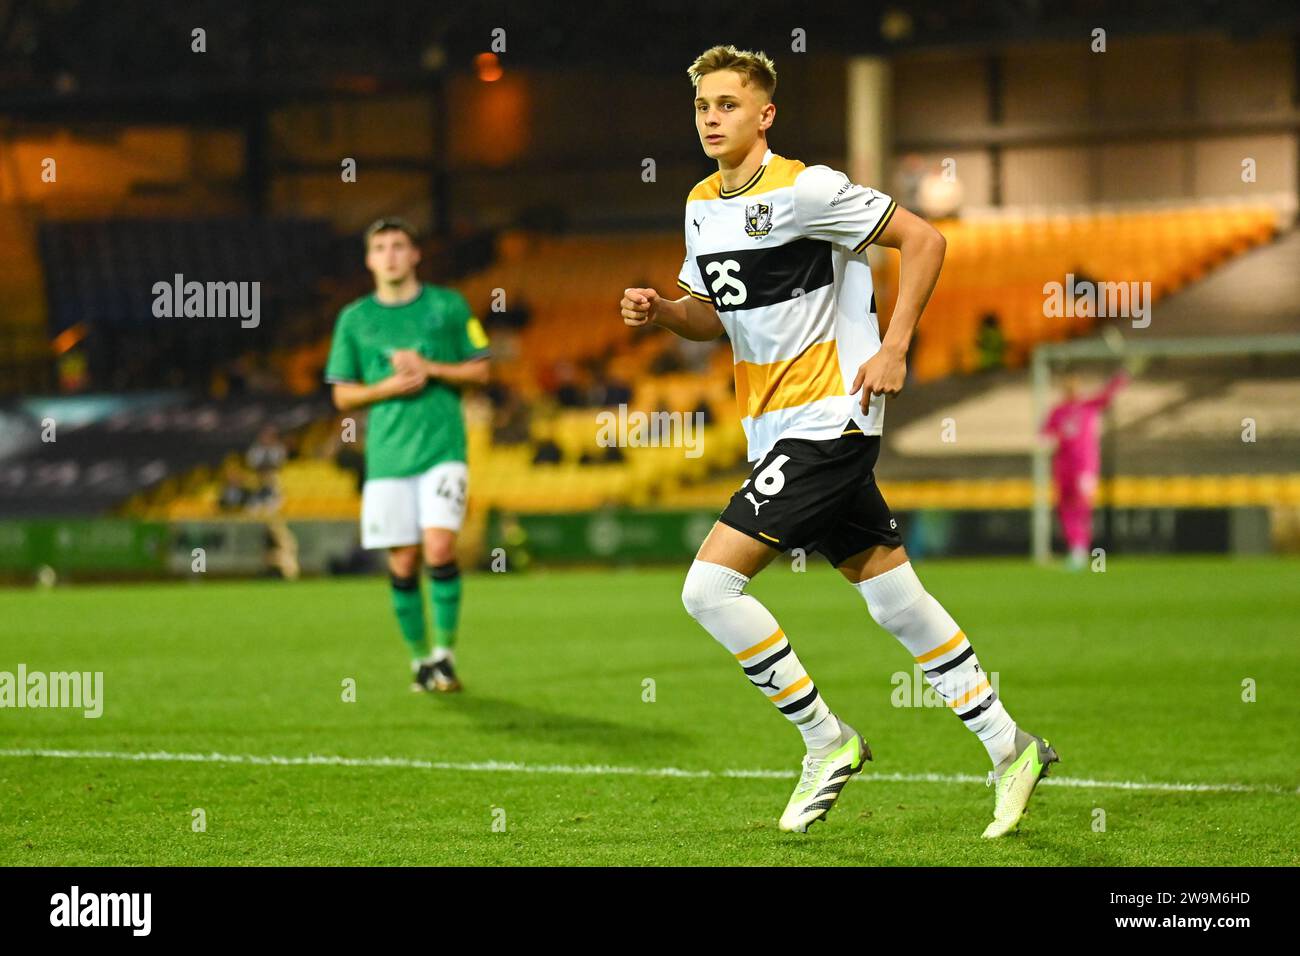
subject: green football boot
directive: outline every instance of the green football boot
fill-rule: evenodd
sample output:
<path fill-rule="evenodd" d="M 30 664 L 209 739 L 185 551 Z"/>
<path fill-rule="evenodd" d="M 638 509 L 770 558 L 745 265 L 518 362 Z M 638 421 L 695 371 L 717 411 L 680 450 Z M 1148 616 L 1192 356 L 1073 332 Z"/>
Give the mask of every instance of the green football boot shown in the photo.
<path fill-rule="evenodd" d="M 788 832 L 806 832 L 811 824 L 824 818 L 837 800 L 840 792 L 853 774 L 857 774 L 872 757 L 870 749 L 861 735 L 843 721 L 839 721 L 841 733 L 835 748 L 825 757 L 815 757 L 811 754 L 805 754 L 800 778 L 780 819 L 780 830 Z"/>
<path fill-rule="evenodd" d="M 995 838 L 1003 836 L 1017 828 L 1022 817 L 1027 811 L 1027 804 L 1041 778 L 1047 775 L 1049 765 L 1060 760 L 1048 741 L 1016 728 L 1017 753 L 1010 761 L 989 773 L 987 785 L 995 786 L 995 800 L 994 819 L 983 832 L 983 838 Z"/>

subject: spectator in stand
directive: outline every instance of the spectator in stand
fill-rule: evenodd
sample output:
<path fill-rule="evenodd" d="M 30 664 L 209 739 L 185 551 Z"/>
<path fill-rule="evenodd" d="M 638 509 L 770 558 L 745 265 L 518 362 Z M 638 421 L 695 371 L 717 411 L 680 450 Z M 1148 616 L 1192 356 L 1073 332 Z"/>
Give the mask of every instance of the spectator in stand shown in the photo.
<path fill-rule="evenodd" d="M 507 293 L 506 300 L 509 306 L 501 311 L 495 311 L 491 308 L 485 309 L 483 313 L 486 317 L 484 321 L 485 326 L 491 331 L 506 330 L 519 330 L 524 328 L 530 323 L 532 307 L 522 295 L 517 293 Z"/>
<path fill-rule="evenodd" d="M 585 364 L 585 369 L 591 383 L 587 391 L 587 405 L 594 407 L 608 407 L 631 402 L 631 388 L 610 373 L 608 359 L 602 356 L 589 359 Z"/>
<path fill-rule="evenodd" d="M 353 416 L 345 414 L 337 417 L 329 439 L 318 446 L 317 455 L 320 459 L 333 462 L 337 467 L 354 475 L 356 491 L 361 494 L 365 478 L 364 441 L 364 430 L 355 419 L 350 426 L 346 421 Z"/>
<path fill-rule="evenodd" d="M 1002 367 L 1005 363 L 1006 341 L 996 314 L 990 312 L 983 316 L 976 337 L 977 371 L 991 371 Z"/>
<path fill-rule="evenodd" d="M 296 580 L 300 575 L 297 538 L 280 512 L 283 505 L 283 499 L 279 485 L 278 470 L 287 457 L 287 451 L 273 426 L 266 426 L 247 456 L 250 466 L 257 469 L 259 477 L 258 487 L 249 494 L 245 502 L 246 511 L 262 520 L 266 527 L 266 560 L 268 572 L 278 572 L 285 580 Z"/>
<path fill-rule="evenodd" d="M 579 463 L 585 465 L 597 465 L 623 462 L 625 457 L 621 449 L 615 443 L 604 447 L 598 451 L 584 451 L 580 457 Z"/>
<path fill-rule="evenodd" d="M 535 446 L 532 464 L 537 465 L 560 464 L 563 457 L 562 450 L 554 440 L 548 437 L 540 440 Z"/>
<path fill-rule="evenodd" d="M 706 398 L 701 398 L 695 409 L 693 414 L 700 417 L 702 424 L 706 426 L 714 424 L 716 419 L 712 407 Z"/>
<path fill-rule="evenodd" d="M 259 485 L 251 494 L 246 504 L 247 511 L 268 515 L 278 514 L 283 503 L 283 499 L 280 490 L 277 472 L 267 472 L 262 475 Z"/>
<path fill-rule="evenodd" d="M 562 407 L 575 408 L 582 407 L 585 403 L 585 397 L 578 381 L 577 371 L 572 363 L 565 359 L 556 363 L 554 368 L 556 385 L 554 391 L 556 401 Z"/>
<path fill-rule="evenodd" d="M 686 367 L 681 354 L 677 348 L 670 345 L 657 354 L 651 362 L 649 368 L 650 373 L 654 375 L 665 375 L 683 371 Z"/>
<path fill-rule="evenodd" d="M 273 476 L 283 465 L 288 457 L 288 451 L 275 425 L 267 423 L 260 431 L 257 438 L 245 455 L 247 466 L 261 477 Z"/>
<path fill-rule="evenodd" d="M 528 441 L 530 434 L 530 415 L 528 407 L 513 390 L 501 385 L 493 415 L 493 430 L 492 439 L 495 444 L 506 445 L 517 445 Z"/>
<path fill-rule="evenodd" d="M 632 398 L 632 390 L 629 385 L 617 378 L 611 377 L 602 384 L 602 400 L 599 404 L 606 406 L 614 406 L 630 403 Z"/>
<path fill-rule="evenodd" d="M 242 468 L 237 462 L 229 462 L 223 470 L 223 483 L 218 496 L 218 507 L 222 512 L 242 511 L 250 501 L 251 494 L 246 485 Z"/>

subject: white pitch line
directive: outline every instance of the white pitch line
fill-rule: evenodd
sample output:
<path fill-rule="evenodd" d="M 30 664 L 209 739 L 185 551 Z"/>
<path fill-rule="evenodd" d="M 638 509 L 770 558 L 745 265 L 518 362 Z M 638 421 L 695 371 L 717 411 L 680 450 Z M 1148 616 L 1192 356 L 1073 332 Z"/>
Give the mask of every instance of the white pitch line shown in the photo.
<path fill-rule="evenodd" d="M 789 779 L 797 776 L 797 771 L 755 769 L 691 770 L 670 767 L 650 768 L 604 765 L 529 764 L 503 761 L 469 762 L 436 761 L 399 757 L 347 757 L 327 755 L 290 756 L 212 753 L 130 752 L 30 748 L 0 750 L 0 758 L 100 759 L 133 762 L 179 762 L 266 766 L 322 766 L 390 768 L 474 772 L 510 772 L 531 774 L 584 775 L 611 775 L 701 779 L 730 778 Z M 1279 786 L 1230 783 L 1184 783 L 1100 780 L 1046 776 L 1041 783 L 1045 785 L 1091 789 L 1110 789 L 1167 792 L 1298 793 Z M 985 783 L 986 777 L 966 774 L 910 773 L 873 773 L 869 771 L 857 778 L 867 782 L 941 783 L 952 784 Z"/>

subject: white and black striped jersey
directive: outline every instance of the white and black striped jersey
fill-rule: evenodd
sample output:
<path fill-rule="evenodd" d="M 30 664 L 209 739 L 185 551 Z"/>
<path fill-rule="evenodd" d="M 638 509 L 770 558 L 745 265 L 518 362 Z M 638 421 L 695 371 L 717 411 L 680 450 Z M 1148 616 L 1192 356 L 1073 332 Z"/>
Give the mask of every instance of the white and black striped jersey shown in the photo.
<path fill-rule="evenodd" d="M 851 418 L 869 435 L 882 433 L 884 396 L 872 397 L 867 415 L 861 412 L 858 398 L 847 394 L 860 365 L 878 351 L 881 339 L 871 273 L 864 251 L 884 231 L 896 208 L 894 200 L 879 191 L 852 183 L 842 172 L 781 157 L 767 149 L 762 165 L 747 183 L 732 191 L 723 189 L 720 171 L 694 187 L 687 198 L 685 217 L 686 257 L 677 283 L 694 297 L 712 303 L 733 345 L 736 394 L 751 461 L 759 461 L 779 438 L 838 438 Z"/>

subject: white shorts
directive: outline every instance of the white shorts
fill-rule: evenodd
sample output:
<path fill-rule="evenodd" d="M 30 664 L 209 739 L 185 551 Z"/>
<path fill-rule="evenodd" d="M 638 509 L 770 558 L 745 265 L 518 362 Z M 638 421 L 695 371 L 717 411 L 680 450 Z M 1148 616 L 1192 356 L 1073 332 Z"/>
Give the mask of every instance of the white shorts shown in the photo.
<path fill-rule="evenodd" d="M 422 539 L 422 529 L 439 528 L 460 532 L 466 510 L 468 470 L 465 462 L 444 462 L 416 476 L 367 480 L 363 485 L 361 523 L 363 549 L 378 549 L 419 544 Z"/>

